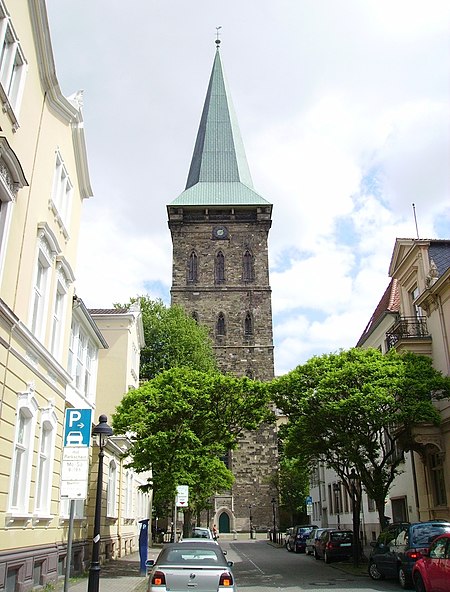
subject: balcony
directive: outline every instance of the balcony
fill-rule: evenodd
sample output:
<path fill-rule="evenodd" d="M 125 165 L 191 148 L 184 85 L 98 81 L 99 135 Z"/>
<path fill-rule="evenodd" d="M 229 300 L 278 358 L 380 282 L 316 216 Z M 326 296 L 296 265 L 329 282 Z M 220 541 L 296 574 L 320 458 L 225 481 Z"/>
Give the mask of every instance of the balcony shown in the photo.
<path fill-rule="evenodd" d="M 412 341 L 423 340 L 431 342 L 431 336 L 428 331 L 425 317 L 407 317 L 401 316 L 397 321 L 389 332 L 386 333 L 386 342 L 389 350 L 395 346 L 398 350 L 401 342 L 409 349 L 408 344 L 412 345 Z"/>

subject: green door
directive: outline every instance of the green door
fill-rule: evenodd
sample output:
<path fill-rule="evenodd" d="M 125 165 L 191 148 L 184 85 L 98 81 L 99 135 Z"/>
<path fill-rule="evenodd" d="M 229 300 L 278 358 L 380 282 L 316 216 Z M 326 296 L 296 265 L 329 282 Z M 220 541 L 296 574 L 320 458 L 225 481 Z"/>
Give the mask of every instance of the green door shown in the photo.
<path fill-rule="evenodd" d="M 219 533 L 229 533 L 230 531 L 230 519 L 227 513 L 226 512 L 222 512 L 219 517 Z"/>

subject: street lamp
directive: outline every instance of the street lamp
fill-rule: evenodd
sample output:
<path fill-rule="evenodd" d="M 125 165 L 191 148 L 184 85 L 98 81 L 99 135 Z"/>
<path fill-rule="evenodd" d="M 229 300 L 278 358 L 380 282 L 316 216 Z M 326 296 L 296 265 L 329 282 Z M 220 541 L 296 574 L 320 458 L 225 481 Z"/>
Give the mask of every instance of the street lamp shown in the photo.
<path fill-rule="evenodd" d="M 354 539 L 353 542 L 353 563 L 356 568 L 359 563 L 359 549 L 360 545 L 359 536 L 359 530 L 360 526 L 359 522 L 360 508 L 360 478 L 356 472 L 355 468 L 352 468 L 348 478 L 352 495 L 352 512 L 353 534 Z"/>
<path fill-rule="evenodd" d="M 250 535 L 250 539 L 253 539 L 253 530 L 252 519 L 253 521 L 252 512 L 252 506 L 251 504 L 248 506 L 249 510 L 249 521 Z"/>
<path fill-rule="evenodd" d="M 96 498 L 93 537 L 93 544 L 91 561 L 89 571 L 88 588 L 88 592 L 99 592 L 99 587 L 100 563 L 99 561 L 100 553 L 100 529 L 101 513 L 102 491 L 103 463 L 104 451 L 108 438 L 113 434 L 113 430 L 107 423 L 107 415 L 100 415 L 99 420 L 99 424 L 92 429 L 92 437 L 98 436 L 99 453 L 98 456 L 98 468 Z"/>
<path fill-rule="evenodd" d="M 271 501 L 273 514 L 273 542 L 276 543 L 276 508 L 275 510 L 276 501 L 275 497 L 272 497 Z"/>
<path fill-rule="evenodd" d="M 340 529 L 340 501 L 339 496 L 340 490 L 340 486 L 338 483 L 334 483 L 333 486 L 333 491 L 335 495 L 335 506 L 337 517 L 337 528 Z"/>

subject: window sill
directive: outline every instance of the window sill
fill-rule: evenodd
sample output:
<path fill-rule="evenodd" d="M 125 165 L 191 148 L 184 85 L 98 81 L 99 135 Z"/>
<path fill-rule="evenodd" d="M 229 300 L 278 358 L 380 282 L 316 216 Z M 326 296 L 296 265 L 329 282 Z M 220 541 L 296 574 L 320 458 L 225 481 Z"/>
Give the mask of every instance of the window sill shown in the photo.
<path fill-rule="evenodd" d="M 7 114 L 10 120 L 12 125 L 12 130 L 14 134 L 19 128 L 19 123 L 17 118 L 14 112 L 14 110 L 5 92 L 2 84 L 0 84 L 0 98 L 2 106 L 2 111 Z"/>
<path fill-rule="evenodd" d="M 33 518 L 32 514 L 25 513 L 15 512 L 5 513 L 5 526 L 7 527 L 13 525 L 13 524 L 26 526 L 30 523 Z"/>

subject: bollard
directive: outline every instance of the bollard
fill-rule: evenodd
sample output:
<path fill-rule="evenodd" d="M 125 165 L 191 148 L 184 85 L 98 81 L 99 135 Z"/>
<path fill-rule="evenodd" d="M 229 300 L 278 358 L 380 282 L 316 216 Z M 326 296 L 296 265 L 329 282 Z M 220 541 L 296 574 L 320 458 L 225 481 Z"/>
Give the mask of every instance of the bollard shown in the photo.
<path fill-rule="evenodd" d="M 237 532 L 235 529 L 233 532 L 233 540 L 237 540 Z"/>

